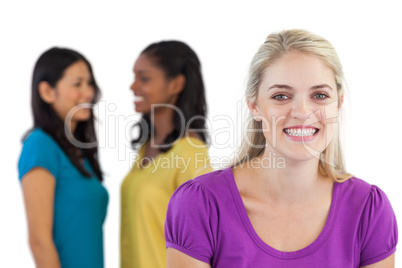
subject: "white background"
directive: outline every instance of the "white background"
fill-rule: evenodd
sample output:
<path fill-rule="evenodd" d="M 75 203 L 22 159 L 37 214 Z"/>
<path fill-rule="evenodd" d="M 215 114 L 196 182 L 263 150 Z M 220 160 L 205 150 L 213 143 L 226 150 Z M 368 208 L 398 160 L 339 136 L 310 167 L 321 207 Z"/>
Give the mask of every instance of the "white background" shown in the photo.
<path fill-rule="evenodd" d="M 105 262 L 107 268 L 119 267 L 119 193 L 122 180 L 128 171 L 133 154 L 129 148 L 125 130 L 133 123 L 133 96 L 129 88 L 133 78 L 132 69 L 134 61 L 142 49 L 150 43 L 166 39 L 177 39 L 188 43 L 197 53 L 202 63 L 209 107 L 209 116 L 214 132 L 220 127 L 227 127 L 220 118 L 230 116 L 237 127 L 240 123 L 236 110 L 243 95 L 248 65 L 253 55 L 269 33 L 290 28 L 303 28 L 323 36 L 335 46 L 343 64 L 350 93 L 346 97 L 346 119 L 345 150 L 348 171 L 383 189 L 387 193 L 400 223 L 402 219 L 401 187 L 402 141 L 400 134 L 402 95 L 401 81 L 402 73 L 402 58 L 401 9 L 397 7 L 397 1 L 347 1 L 245 1 L 241 3 L 236 1 L 197 1 L 113 1 L 33 1 L 23 0 L 0 4 L 0 31 L 1 139 L 2 145 L 1 166 L 5 174 L 0 179 L 0 267 L 34 267 L 27 241 L 27 230 L 22 195 L 17 175 L 17 162 L 21 147 L 20 138 L 32 124 L 30 108 L 30 85 L 34 62 L 43 51 L 53 46 L 69 47 L 82 52 L 92 64 L 96 78 L 103 92 L 102 102 L 99 106 L 99 131 L 101 163 L 106 174 L 105 185 L 111 195 L 105 227 Z M 237 134 L 230 135 L 223 134 L 215 136 L 210 153 L 211 157 L 221 157 L 229 155 L 240 138 Z M 397 251 L 397 266 L 402 264 L 402 253 Z"/>

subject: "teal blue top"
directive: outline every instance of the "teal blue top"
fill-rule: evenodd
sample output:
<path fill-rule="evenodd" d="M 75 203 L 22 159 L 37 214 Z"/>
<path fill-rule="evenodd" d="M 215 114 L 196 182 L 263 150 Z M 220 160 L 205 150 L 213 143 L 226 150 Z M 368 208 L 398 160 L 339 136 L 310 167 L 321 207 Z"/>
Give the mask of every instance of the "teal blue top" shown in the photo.
<path fill-rule="evenodd" d="M 56 181 L 54 204 L 54 215 L 53 234 L 54 242 L 58 252 L 62 268 L 104 268 L 103 255 L 103 225 L 107 210 L 108 198 L 108 194 L 106 190 L 99 181 L 95 175 L 90 178 L 83 176 L 73 164 L 52 137 L 40 129 L 35 129 L 24 142 L 18 165 L 19 173 L 19 179 L 22 180 L 25 174 L 35 167 L 41 167 L 47 169 L 54 177 Z M 94 174 L 88 160 L 85 158 L 84 163 L 85 169 Z"/>

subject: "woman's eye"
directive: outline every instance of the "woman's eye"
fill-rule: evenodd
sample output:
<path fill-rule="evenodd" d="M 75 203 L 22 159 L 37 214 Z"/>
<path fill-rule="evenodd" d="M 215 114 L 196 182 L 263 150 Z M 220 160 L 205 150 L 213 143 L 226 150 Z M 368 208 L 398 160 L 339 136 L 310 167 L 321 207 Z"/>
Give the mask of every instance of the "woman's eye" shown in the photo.
<path fill-rule="evenodd" d="M 140 81 L 141 80 L 143 82 L 148 82 L 150 79 L 147 77 L 141 77 Z"/>
<path fill-rule="evenodd" d="M 313 96 L 315 97 L 312 98 L 319 99 L 325 99 L 329 97 L 328 95 L 321 93 L 319 93 Z"/>
<path fill-rule="evenodd" d="M 274 94 L 273 99 L 280 100 L 285 100 L 289 99 L 289 97 L 283 94 L 278 94 L 276 95 L 275 96 Z"/>
<path fill-rule="evenodd" d="M 76 87 L 80 87 L 81 85 L 81 83 L 75 83 L 74 86 Z"/>

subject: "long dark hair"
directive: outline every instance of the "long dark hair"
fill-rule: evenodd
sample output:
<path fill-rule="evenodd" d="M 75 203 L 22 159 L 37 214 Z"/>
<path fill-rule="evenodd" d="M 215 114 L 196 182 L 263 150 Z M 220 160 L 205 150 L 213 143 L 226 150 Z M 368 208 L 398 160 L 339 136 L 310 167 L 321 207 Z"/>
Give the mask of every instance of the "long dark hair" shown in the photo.
<path fill-rule="evenodd" d="M 98 150 L 97 146 L 89 148 L 79 148 L 70 142 L 67 138 L 64 131 L 64 123 L 63 119 L 59 117 L 52 107 L 41 98 L 38 87 L 41 82 L 45 80 L 53 89 L 57 83 L 63 76 L 66 69 L 73 64 L 80 61 L 85 62 L 90 72 L 92 84 L 95 92 L 92 104 L 96 103 L 100 97 L 100 90 L 95 80 L 91 66 L 84 56 L 77 52 L 69 49 L 55 47 L 46 51 L 40 56 L 35 65 L 33 73 L 32 86 L 32 95 L 31 104 L 34 122 L 33 128 L 40 128 L 51 136 L 59 145 L 66 154 L 75 167 L 79 170 L 81 174 L 88 178 L 92 177 L 92 173 L 85 169 L 83 163 L 81 163 L 79 155 L 80 151 L 82 156 L 87 158 L 99 181 L 103 180 L 102 174 L 98 158 Z M 90 120 L 78 122 L 77 126 L 73 135 L 75 139 L 83 143 L 96 143 L 97 141 L 94 124 L 94 116 L 92 110 L 90 110 Z"/>
<path fill-rule="evenodd" d="M 183 89 L 179 95 L 177 101 L 176 106 L 181 112 L 184 117 L 183 122 L 177 111 L 174 115 L 173 121 L 175 126 L 174 130 L 165 138 L 163 145 L 160 151 L 165 152 L 169 150 L 172 146 L 167 146 L 178 139 L 182 132 L 187 127 L 196 130 L 202 140 L 207 144 L 208 136 L 205 122 L 207 110 L 205 91 L 201 70 L 201 64 L 195 52 L 189 46 L 182 42 L 178 41 L 163 41 L 158 43 L 154 43 L 150 45 L 142 51 L 141 55 L 147 55 L 153 62 L 153 63 L 163 71 L 167 79 L 172 79 L 181 74 L 185 76 L 186 81 Z M 145 143 L 150 138 L 152 125 L 149 114 L 143 114 L 142 119 L 146 124 L 137 123 L 132 128 L 139 127 L 139 137 L 132 140 L 132 144 L 135 148 Z"/>

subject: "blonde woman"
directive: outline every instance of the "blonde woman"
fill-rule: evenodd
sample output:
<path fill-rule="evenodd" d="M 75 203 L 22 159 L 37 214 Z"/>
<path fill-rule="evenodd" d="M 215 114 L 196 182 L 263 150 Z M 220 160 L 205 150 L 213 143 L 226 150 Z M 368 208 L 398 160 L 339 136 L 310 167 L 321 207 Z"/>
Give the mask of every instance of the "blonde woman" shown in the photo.
<path fill-rule="evenodd" d="M 202 268 L 249 267 L 337 267 L 394 267 L 394 254 L 397 242 L 397 228 L 395 216 L 389 201 L 382 190 L 344 172 L 339 136 L 338 121 L 344 97 L 342 68 L 335 50 L 327 40 L 303 30 L 289 30 L 269 35 L 256 54 L 251 64 L 246 93 L 247 102 L 251 115 L 248 136 L 244 139 L 239 158 L 231 167 L 204 175 L 186 183 L 176 190 L 169 204 L 166 222 L 167 268 L 196 267 Z M 278 159 L 277 166 L 266 166 L 272 156 Z"/>

